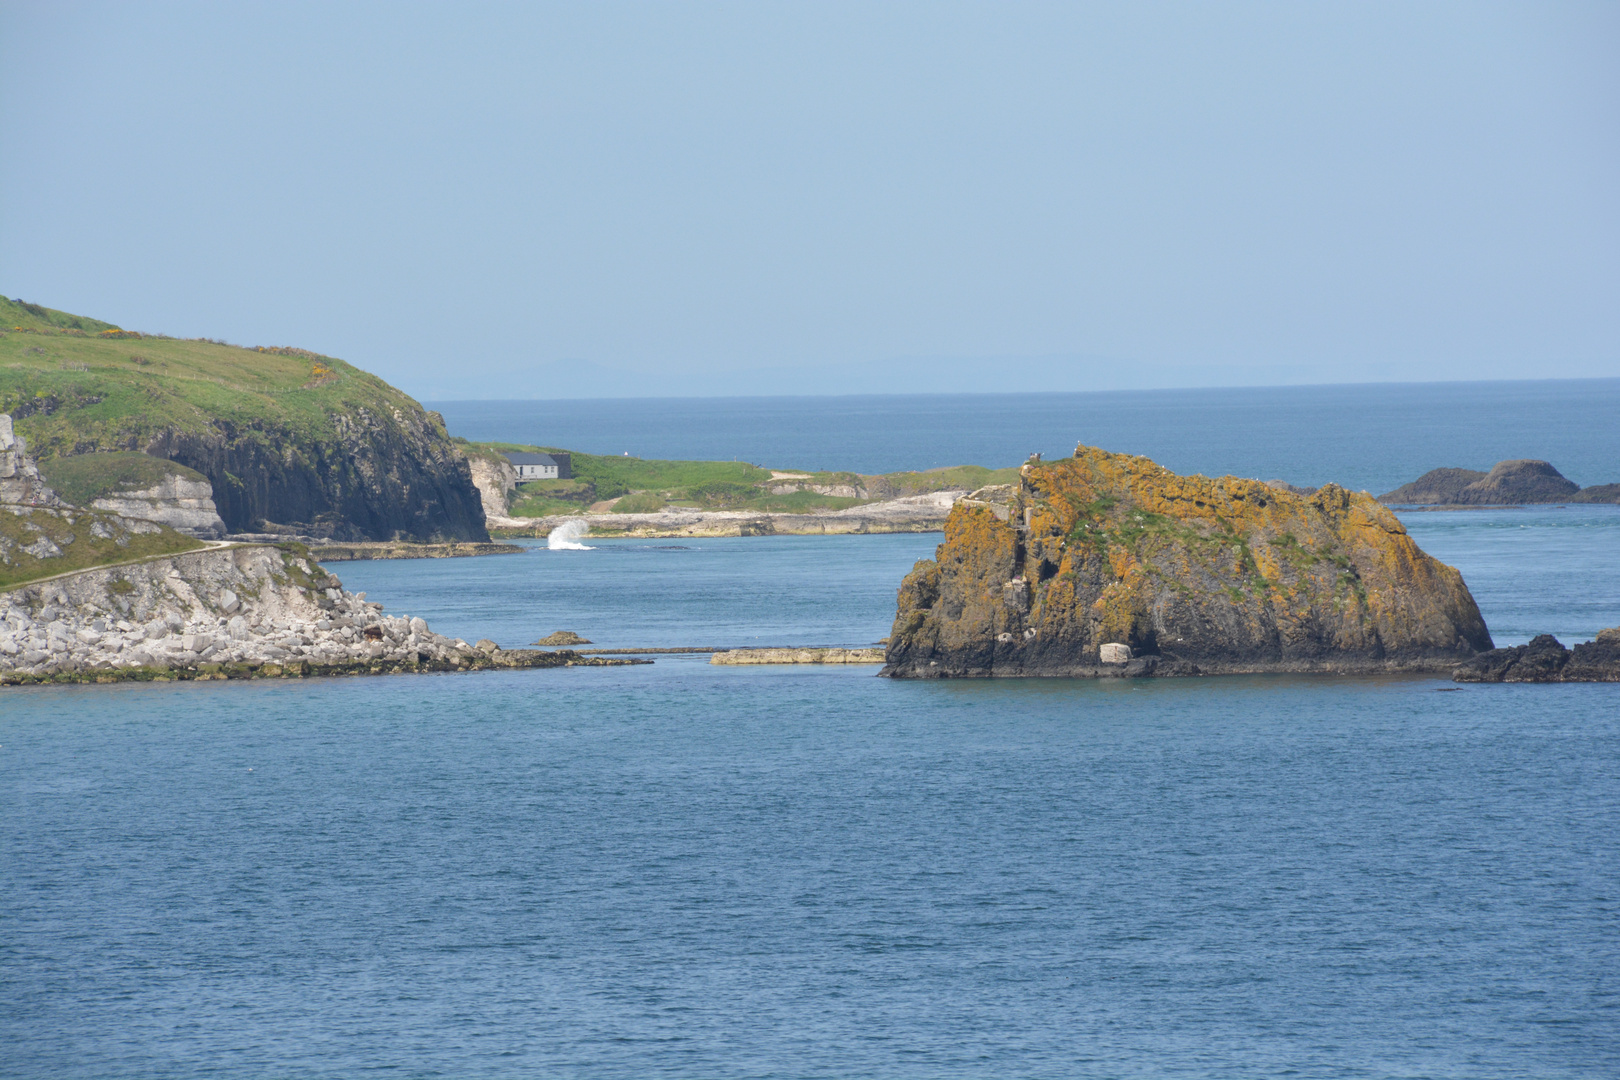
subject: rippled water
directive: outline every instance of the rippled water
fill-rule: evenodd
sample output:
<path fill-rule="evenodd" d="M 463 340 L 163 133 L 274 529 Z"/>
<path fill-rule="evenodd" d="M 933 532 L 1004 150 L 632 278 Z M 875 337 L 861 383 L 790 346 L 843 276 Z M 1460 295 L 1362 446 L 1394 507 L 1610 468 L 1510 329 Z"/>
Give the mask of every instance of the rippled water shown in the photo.
<path fill-rule="evenodd" d="M 315 681 L 8 689 L 0 702 L 0 1074 L 18 1076 L 1074 1076 L 1595 1077 L 1620 1071 L 1620 686 L 1453 686 L 1439 679 L 1253 679 L 891 683 L 869 669 L 723 668 L 680 656 L 645 667 Z M 348 585 L 450 632 L 519 644 L 563 628 L 615 645 L 865 643 L 886 634 L 899 578 L 937 535 L 595 543 L 595 550 L 335 566 Z M 1615 514 L 1586 510 L 1409 515 L 1420 541 L 1463 569 L 1498 637 L 1612 622 Z"/>

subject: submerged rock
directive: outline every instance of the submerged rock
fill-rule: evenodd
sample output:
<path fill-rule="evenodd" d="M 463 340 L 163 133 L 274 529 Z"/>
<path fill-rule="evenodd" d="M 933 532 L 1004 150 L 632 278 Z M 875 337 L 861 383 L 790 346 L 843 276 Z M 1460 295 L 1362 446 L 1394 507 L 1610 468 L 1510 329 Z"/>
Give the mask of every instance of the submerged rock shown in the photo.
<path fill-rule="evenodd" d="M 1073 459 L 1027 463 L 1015 489 L 978 492 L 952 509 L 936 559 L 921 561 L 903 583 L 884 674 L 903 677 L 968 677 L 1028 675 L 1149 675 L 1299 671 L 1342 672 L 1445 671 L 1493 644 L 1460 573 L 1423 553 L 1392 513 L 1372 498 L 1330 484 L 1304 496 L 1251 480 L 1176 475 L 1148 460 L 1080 446 Z"/>

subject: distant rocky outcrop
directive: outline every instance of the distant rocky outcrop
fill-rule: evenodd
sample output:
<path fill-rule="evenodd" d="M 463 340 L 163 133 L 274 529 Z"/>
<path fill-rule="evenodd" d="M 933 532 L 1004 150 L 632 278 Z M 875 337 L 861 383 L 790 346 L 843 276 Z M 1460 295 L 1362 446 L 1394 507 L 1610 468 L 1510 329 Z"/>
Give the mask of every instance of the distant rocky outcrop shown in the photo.
<path fill-rule="evenodd" d="M 884 674 L 902 677 L 1177 675 L 1248 672 L 1342 672 L 1445 671 L 1493 644 L 1461 574 L 1420 551 L 1394 514 L 1368 496 L 1328 484 L 1307 497 L 1251 480 L 1178 476 L 1148 460 L 1080 446 L 1072 459 L 1025 464 L 1017 487 L 975 492 L 952 509 L 936 559 L 920 562 L 902 584 Z"/>
<path fill-rule="evenodd" d="M 1378 497 L 1380 502 L 1393 505 L 1451 505 L 1460 506 L 1515 505 L 1578 502 L 1620 502 L 1620 485 L 1612 484 L 1583 489 L 1565 477 L 1550 462 L 1534 459 L 1519 459 L 1499 462 L 1488 472 L 1458 468 L 1435 468 L 1414 481 Z"/>
<path fill-rule="evenodd" d="M 1461 503 L 1463 494 L 1470 486 L 1485 479 L 1488 474 L 1482 471 L 1459 468 L 1439 468 L 1428 471 L 1416 480 L 1378 497 L 1379 501 L 1387 504 L 1408 505 L 1444 505 Z"/>
<path fill-rule="evenodd" d="M 1571 651 L 1550 634 L 1539 635 L 1526 645 L 1490 650 L 1458 666 L 1453 673 L 1454 681 L 1470 683 L 1503 682 L 1524 683 L 1571 682 L 1620 682 L 1620 627 L 1599 631 L 1594 640 L 1576 645 Z"/>

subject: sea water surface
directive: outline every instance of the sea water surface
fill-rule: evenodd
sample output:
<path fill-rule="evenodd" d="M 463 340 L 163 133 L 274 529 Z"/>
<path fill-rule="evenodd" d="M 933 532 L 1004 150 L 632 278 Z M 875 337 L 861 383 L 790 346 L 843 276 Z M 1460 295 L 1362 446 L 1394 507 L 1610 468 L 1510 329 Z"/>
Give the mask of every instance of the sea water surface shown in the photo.
<path fill-rule="evenodd" d="M 1454 686 L 1441 678 L 890 682 L 868 668 L 715 668 L 697 656 L 632 667 L 243 683 L 7 688 L 0 705 L 0 1076 L 1152 1077 L 1599 1077 L 1620 1069 L 1620 686 Z M 561 628 L 609 645 L 867 644 L 888 633 L 897 581 L 938 535 L 592 542 L 591 549 L 468 559 L 334 564 L 347 585 L 450 634 L 519 645 Z M 1620 514 L 1607 507 L 1406 514 L 1419 543 L 1462 570 L 1500 642 L 1551 629 L 1577 641 L 1616 618 Z"/>
<path fill-rule="evenodd" d="M 1055 393 L 868 395 L 825 397 L 467 401 L 433 402 L 453 434 L 476 440 L 507 440 L 593 453 L 655 458 L 749 461 L 770 467 L 854 471 L 869 474 L 967 464 L 1002 467 L 1019 463 L 1036 451 L 1050 458 L 1070 455 L 1077 443 L 1148 456 L 1175 472 L 1277 479 L 1313 486 L 1332 481 L 1353 490 L 1389 491 L 1436 467 L 1487 469 L 1501 459 L 1544 458 L 1581 486 L 1620 482 L 1620 378 L 1430 384 L 1422 383 Z"/>

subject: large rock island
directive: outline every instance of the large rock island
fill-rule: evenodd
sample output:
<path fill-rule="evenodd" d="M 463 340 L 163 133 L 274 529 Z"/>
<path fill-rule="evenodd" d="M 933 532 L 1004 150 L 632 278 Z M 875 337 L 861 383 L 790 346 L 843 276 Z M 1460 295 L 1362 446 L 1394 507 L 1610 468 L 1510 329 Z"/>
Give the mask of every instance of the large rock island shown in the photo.
<path fill-rule="evenodd" d="M 896 677 L 1171 675 L 1262 672 L 1445 672 L 1493 644 L 1460 572 L 1422 553 L 1392 512 L 1367 495 L 1329 484 L 1305 496 L 1252 480 L 1176 475 L 1146 459 L 1080 446 L 1071 460 L 1026 463 L 1016 485 L 981 490 L 952 509 L 936 559 L 919 563 L 902 585 L 884 673 Z"/>

